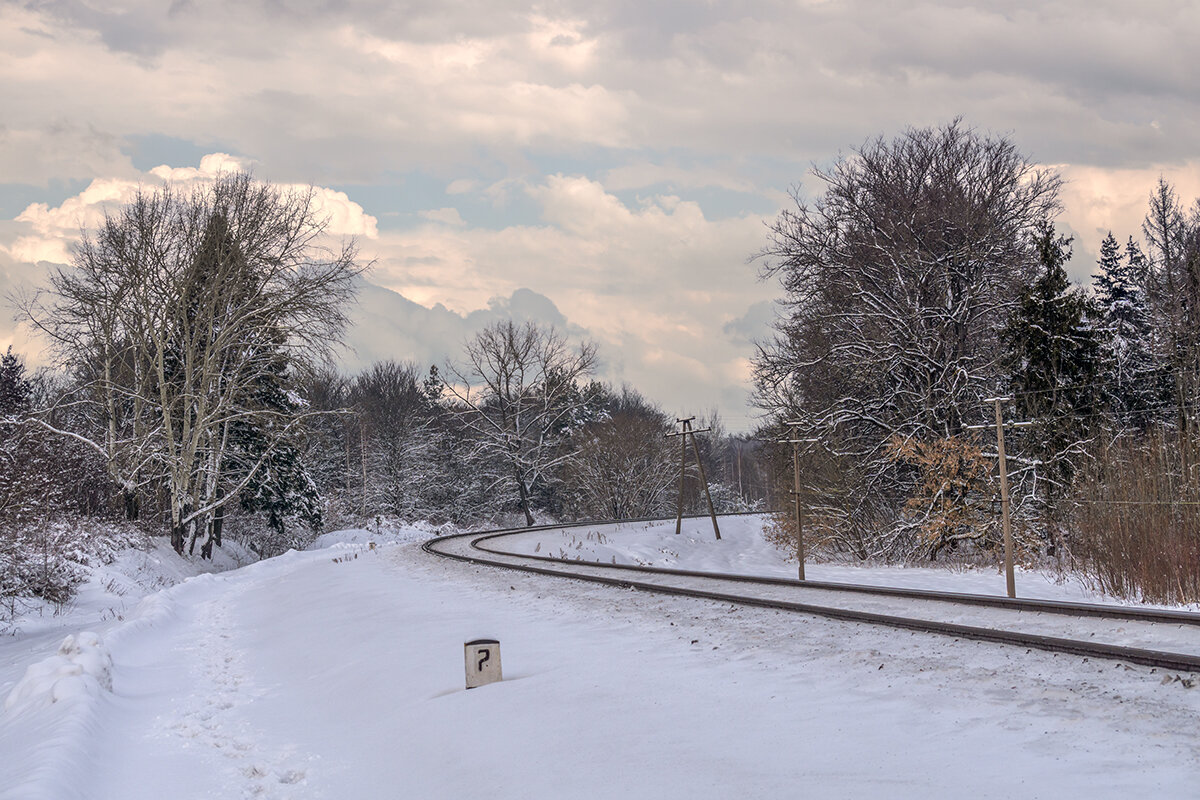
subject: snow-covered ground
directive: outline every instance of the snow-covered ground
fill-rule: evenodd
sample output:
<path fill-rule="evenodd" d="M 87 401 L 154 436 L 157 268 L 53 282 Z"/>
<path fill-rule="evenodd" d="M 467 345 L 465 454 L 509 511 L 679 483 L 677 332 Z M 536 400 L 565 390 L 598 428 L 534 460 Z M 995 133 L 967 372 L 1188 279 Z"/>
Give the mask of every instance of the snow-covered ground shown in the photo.
<path fill-rule="evenodd" d="M 149 550 L 131 549 L 122 550 L 111 563 L 94 565 L 88 580 L 80 586 L 75 600 L 59 608 L 44 602 L 32 602 L 19 617 L 0 626 L 0 700 L 5 695 L 31 658 L 54 653 L 66 635 L 84 628 L 91 630 L 106 630 L 122 622 L 145 597 L 196 575 L 233 569 L 254 560 L 252 555 L 232 542 L 214 552 L 214 558 L 208 561 L 183 559 L 176 554 L 165 539 L 153 539 Z"/>
<path fill-rule="evenodd" d="M 4 659 L 21 650 L 31 673 L 0 671 L 0 697 L 9 697 L 0 724 L 0 798 L 318 797 L 595 797 L 706 798 L 781 796 L 850 797 L 1194 797 L 1200 776 L 1200 692 L 1158 671 L 703 601 L 657 596 L 434 559 L 418 549 L 429 531 L 415 529 L 388 539 L 360 532 L 327 537 L 325 550 L 295 553 L 219 574 L 198 576 L 146 597 L 137 608 L 89 626 L 98 636 L 75 635 L 62 654 L 45 659 L 24 633 L 0 643 Z M 504 682 L 464 691 L 462 643 L 483 636 L 501 640 Z M 720 549 L 697 527 L 693 536 L 670 537 L 679 562 L 724 570 L 740 558 L 733 548 Z M 733 523 L 721 530 L 734 542 Z"/>

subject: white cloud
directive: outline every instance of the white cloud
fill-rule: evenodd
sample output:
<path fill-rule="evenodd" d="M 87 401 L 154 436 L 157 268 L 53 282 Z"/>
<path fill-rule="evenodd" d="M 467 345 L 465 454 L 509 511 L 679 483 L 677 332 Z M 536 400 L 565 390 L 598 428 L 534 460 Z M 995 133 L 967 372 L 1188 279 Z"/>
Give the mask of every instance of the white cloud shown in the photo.
<path fill-rule="evenodd" d="M 94 180 L 81 192 L 52 207 L 45 203 L 32 203 L 16 217 L 16 221 L 25 225 L 6 248 L 15 260 L 32 263 L 42 262 L 65 263 L 70 261 L 70 252 L 82 229 L 93 229 L 103 222 L 105 212 L 114 210 L 133 199 L 139 189 L 151 188 L 169 183 L 177 187 L 211 182 L 221 174 L 246 168 L 246 162 L 220 152 L 203 156 L 198 168 L 159 166 L 135 180 L 108 178 Z M 377 220 L 344 193 L 324 187 L 285 185 L 280 189 L 293 192 L 313 191 L 313 209 L 317 216 L 328 219 L 326 233 L 335 236 L 361 236 L 370 239 L 378 236 Z"/>
<path fill-rule="evenodd" d="M 366 213 L 362 206 L 349 198 L 346 193 L 323 187 L 312 187 L 314 191 L 313 208 L 318 217 L 328 217 L 326 233 L 331 235 L 352 236 L 362 236 L 373 239 L 378 237 L 378 223 L 375 217 Z M 309 187 L 294 185 L 283 187 L 289 191 L 305 192 Z"/>
<path fill-rule="evenodd" d="M 1185 209 L 1200 197 L 1200 160 L 1181 165 L 1165 164 L 1134 168 L 1105 168 L 1086 165 L 1059 165 L 1055 167 L 1065 180 L 1061 198 L 1065 209 L 1058 223 L 1062 232 L 1073 237 L 1073 257 L 1067 266 L 1070 276 L 1079 283 L 1090 284 L 1096 269 L 1100 243 L 1110 230 L 1122 245 L 1130 236 L 1139 241 L 1143 240 L 1142 223 L 1148 209 L 1149 198 L 1160 177 L 1171 183 Z"/>
<path fill-rule="evenodd" d="M 1079 235 L 1095 240 L 1089 243 L 1096 250 L 1100 241 L 1110 230 L 1122 241 L 1130 235 L 1141 239 L 1141 225 L 1147 211 L 1149 198 L 1160 176 L 1171 182 L 1185 206 L 1200 196 L 1200 159 L 1181 165 L 1154 165 L 1138 168 L 1105 168 L 1083 165 L 1065 165 L 1058 168 L 1066 182 L 1061 196 L 1066 210 L 1064 217 Z"/>
<path fill-rule="evenodd" d="M 743 260 L 764 241 L 759 218 L 744 214 L 718 220 L 697 189 L 753 193 L 757 209 L 787 202 L 780 190 L 806 178 L 806 168 L 875 135 L 964 116 L 969 124 L 1011 134 L 1018 147 L 1044 161 L 1068 163 L 1064 224 L 1079 235 L 1077 272 L 1101 229 L 1136 234 L 1147 194 L 1161 170 L 1188 202 L 1199 193 L 1200 98 L 1194 90 L 1192 33 L 1200 23 L 1200 5 L 1148 0 L 1135 13 L 1115 0 L 932 2 L 915 5 L 724 0 L 687 6 L 569 0 L 535 8 L 513 2 L 392 4 L 354 0 L 332 4 L 182 3 L 166 14 L 154 0 L 123 0 L 119 7 L 90 3 L 0 4 L 0 180 L 43 187 L 91 181 L 79 196 L 29 206 L 0 244 L 13 259 L 63 261 L 80 224 L 93 225 L 105 203 L 121 203 L 141 183 L 204 181 L 223 168 L 257 162 L 260 176 L 287 185 L 315 184 L 333 235 L 360 235 L 365 256 L 379 255 L 379 276 L 417 302 L 467 313 L 525 286 L 547 294 L 568 316 L 608 340 L 613 368 L 645 375 L 673 397 L 698 396 L 744 372 L 722 327 L 773 294 Z M 434 198 L 406 199 L 405 209 L 424 208 L 418 229 L 384 232 L 351 196 L 327 187 L 408 183 L 413 172 L 446 188 Z M 210 155 L 197 166 L 138 172 L 128 155 L 146 135 L 247 155 Z M 481 198 L 493 204 L 488 231 L 464 224 L 462 212 Z M 614 196 L 630 190 L 649 194 L 631 203 Z"/>
<path fill-rule="evenodd" d="M 475 191 L 479 185 L 477 181 L 469 179 L 457 179 L 448 184 L 445 191 L 447 195 L 453 195 L 466 194 Z"/>
<path fill-rule="evenodd" d="M 578 72 L 592 66 L 596 57 L 598 42 L 586 34 L 587 22 L 581 19 L 552 19 L 539 14 L 529 15 L 531 30 L 526 36 L 530 49 L 541 58 L 563 66 L 574 72 Z"/>
<path fill-rule="evenodd" d="M 536 181 L 506 181 L 492 192 L 509 195 L 518 190 L 537 204 L 541 222 L 490 229 L 469 227 L 455 206 L 420 211 L 426 223 L 409 230 L 378 230 L 376 223 L 347 193 L 316 187 L 319 206 L 332 216 L 330 233 L 359 235 L 362 258 L 377 262 L 370 280 L 404 295 L 404 313 L 390 323 L 381 309 L 362 316 L 358 360 L 388 355 L 426 360 L 453 350 L 480 319 L 523 314 L 585 331 L 601 343 L 607 379 L 629 381 L 673 409 L 695 411 L 719 406 L 735 425 L 743 417 L 752 339 L 767 335 L 778 289 L 756 281 L 756 269 L 745 260 L 763 244 L 763 220 L 753 215 L 710 220 L 698 203 L 670 195 L 653 195 L 628 205 L 597 180 L 578 175 L 553 174 Z M 98 179 L 59 205 L 31 204 L 0 236 L 9 257 L 20 261 L 64 261 L 81 225 L 94 227 L 106 209 L 128 200 L 139 187 L 169 178 L 178 183 L 207 181 L 239 161 L 214 153 L 195 168 L 162 167 L 136 180 Z M 1097 239 L 1110 227 L 1121 237 L 1136 232 L 1158 169 L 1112 170 L 1070 165 L 1060 168 L 1067 178 L 1067 222 L 1080 237 Z M 1200 164 L 1164 173 L 1187 199 L 1200 193 Z M 1085 259 L 1077 259 L 1079 270 L 1091 270 Z"/>
<path fill-rule="evenodd" d="M 687 167 L 649 162 L 640 162 L 628 164 L 605 171 L 602 177 L 603 185 L 611 191 L 643 188 L 659 184 L 666 184 L 681 188 L 717 187 L 738 192 L 756 192 L 761 191 L 753 182 L 736 174 L 736 167 L 727 165 L 723 168 L 704 166 Z"/>
<path fill-rule="evenodd" d="M 164 182 L 181 183 L 188 183 L 213 180 L 223 174 L 234 173 L 250 169 L 253 165 L 245 159 L 240 159 L 225 153 L 212 153 L 202 156 L 198 167 L 173 167 L 164 164 L 150 170 L 150 174 Z"/>
<path fill-rule="evenodd" d="M 51 179 L 98 175 L 127 176 L 136 173 L 127 155 L 121 152 L 121 142 L 118 137 L 89 126 L 57 118 L 15 122 L 7 107 L 4 114 L 10 124 L 23 124 L 21 128 L 0 126 L 0 181 L 45 186 Z"/>

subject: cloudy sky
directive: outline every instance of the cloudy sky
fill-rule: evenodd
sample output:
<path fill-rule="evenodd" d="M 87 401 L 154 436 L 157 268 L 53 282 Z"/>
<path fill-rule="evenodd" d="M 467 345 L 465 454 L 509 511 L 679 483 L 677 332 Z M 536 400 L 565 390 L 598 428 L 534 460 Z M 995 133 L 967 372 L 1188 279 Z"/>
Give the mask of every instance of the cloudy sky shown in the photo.
<path fill-rule="evenodd" d="M 200 180 L 225 168 L 251 168 L 260 179 L 318 186 L 336 232 L 357 235 L 363 255 L 374 260 L 346 362 L 349 369 L 381 356 L 431 363 L 456 352 L 471 331 L 496 318 L 536 319 L 599 342 L 606 379 L 630 382 L 674 413 L 720 408 L 731 430 L 750 428 L 748 361 L 756 338 L 766 337 L 778 291 L 748 263 L 794 184 L 813 192 L 807 171 L 874 136 L 962 118 L 980 130 L 1010 135 L 1035 160 L 1058 167 L 1068 181 L 1062 225 L 1077 236 L 1073 275 L 1086 280 L 1103 233 L 1137 234 L 1149 191 L 1161 173 L 1189 203 L 1200 194 L 1200 60 L 1195 54 L 1200 4 L 1182 1 L 1028 0 L 905 3 L 827 0 L 666 2 L 615 0 L 521 4 L 500 0 L 153 2 L 149 0 L 0 2 L 0 291 L 38 283 L 50 263 L 66 261 L 77 232 L 138 187 Z M 37 350 L 5 312 L 0 318 L 0 345 Z"/>

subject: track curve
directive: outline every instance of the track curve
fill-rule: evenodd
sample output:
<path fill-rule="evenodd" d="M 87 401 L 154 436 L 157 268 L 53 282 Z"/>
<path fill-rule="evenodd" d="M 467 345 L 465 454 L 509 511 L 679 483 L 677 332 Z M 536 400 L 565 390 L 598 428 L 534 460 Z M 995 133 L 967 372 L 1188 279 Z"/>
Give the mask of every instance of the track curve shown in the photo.
<path fill-rule="evenodd" d="M 507 552 L 495 546 L 506 537 L 523 534 L 620 523 L 661 521 L 648 519 L 546 525 L 447 535 L 428 540 L 421 547 L 426 553 L 470 563 L 651 592 L 719 601 L 988 642 L 1117 661 L 1181 672 L 1200 672 L 1200 614 L 1188 612 L 899 588 L 739 575 L 620 564 L 607 564 Z M 801 593 L 822 602 L 802 602 L 794 598 Z M 1173 650 L 1156 647 L 1165 638 Z"/>

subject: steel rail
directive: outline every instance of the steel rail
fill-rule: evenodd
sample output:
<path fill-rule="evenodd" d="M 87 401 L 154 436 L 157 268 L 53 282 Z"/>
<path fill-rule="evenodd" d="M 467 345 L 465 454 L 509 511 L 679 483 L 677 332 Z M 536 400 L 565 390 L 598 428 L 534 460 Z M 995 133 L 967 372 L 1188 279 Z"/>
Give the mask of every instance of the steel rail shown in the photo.
<path fill-rule="evenodd" d="M 1149 609 L 1121 606 L 1028 598 L 1014 598 L 966 593 L 807 580 L 635 565 L 582 561 L 530 554 L 516 553 L 486 546 L 481 543 L 531 530 L 524 528 L 520 530 L 497 531 L 481 535 L 471 543 L 473 548 L 487 553 L 553 563 L 580 564 L 611 570 L 689 577 L 711 578 L 751 584 L 783 586 L 809 590 L 821 590 L 895 597 L 1065 615 L 1179 624 L 1200 626 L 1200 613 L 1163 609 Z M 584 525 L 610 524 L 592 522 Z M 550 529 L 569 527 L 563 524 Z"/>
<path fill-rule="evenodd" d="M 1053 652 L 1105 659 L 1182 672 L 1200 672 L 1200 656 L 1063 638 L 832 607 L 645 582 L 627 578 L 597 575 L 450 552 L 438 549 L 438 545 L 454 540 L 471 539 L 467 546 L 486 554 L 590 569 L 611 570 L 615 565 L 628 571 L 742 582 L 798 586 L 802 583 L 785 579 L 745 580 L 753 576 L 731 576 L 715 573 L 605 564 L 508 553 L 479 547 L 477 543 L 502 536 L 611 523 L 586 522 L 535 526 L 445 535 L 428 540 L 421 546 L 424 552 L 462 562 L 571 579 L 636 590 L 802 613 L 845 621 L 859 622 L 973 640 L 1018 646 Z M 952 602 L 953 593 L 937 592 L 935 597 L 927 597 L 918 590 L 902 590 L 904 597 Z M 1011 602 L 993 604 L 998 607 L 1022 610 Z M 962 596 L 990 600 L 1010 600 L 976 595 Z M 885 587 L 859 587 L 881 589 L 880 594 L 889 594 L 894 591 Z M 611 522 L 634 522 L 659 521 L 654 518 Z M 844 584 L 829 584 L 827 588 L 840 589 Z M 1072 613 L 1060 608 L 1052 613 Z M 1085 606 L 1094 604 L 1063 604 Z"/>

